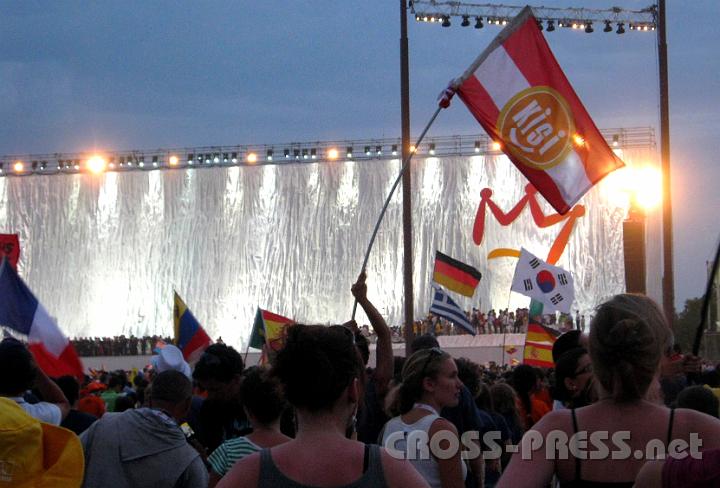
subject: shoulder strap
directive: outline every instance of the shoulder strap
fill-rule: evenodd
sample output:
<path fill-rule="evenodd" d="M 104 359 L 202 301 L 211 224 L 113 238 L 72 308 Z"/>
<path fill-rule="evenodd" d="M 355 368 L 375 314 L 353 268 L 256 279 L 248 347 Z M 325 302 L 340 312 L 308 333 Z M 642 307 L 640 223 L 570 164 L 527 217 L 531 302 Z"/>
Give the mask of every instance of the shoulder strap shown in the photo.
<path fill-rule="evenodd" d="M 575 457 L 575 481 L 579 481 L 581 478 L 581 468 L 580 459 L 577 457 Z M 578 431 L 578 427 L 576 415 L 575 408 L 572 408 L 571 411 L 573 426 L 573 432 L 575 435 Z"/>
<path fill-rule="evenodd" d="M 673 428 L 674 414 L 675 408 L 671 408 L 670 413 L 668 429 L 667 437 L 666 448 L 667 449 L 672 439 L 672 432 Z"/>
<path fill-rule="evenodd" d="M 362 473 L 363 471 L 363 474 L 367 472 L 369 464 L 369 456 L 370 446 L 369 444 L 365 444 L 364 449 L 363 468 Z"/>

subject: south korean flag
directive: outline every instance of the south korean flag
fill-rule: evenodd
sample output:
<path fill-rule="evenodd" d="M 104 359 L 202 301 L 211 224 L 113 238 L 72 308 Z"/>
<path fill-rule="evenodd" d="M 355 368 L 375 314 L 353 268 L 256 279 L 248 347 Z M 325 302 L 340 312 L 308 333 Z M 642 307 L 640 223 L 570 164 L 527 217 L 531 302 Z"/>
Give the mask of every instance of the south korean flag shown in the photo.
<path fill-rule="evenodd" d="M 569 272 L 559 267 L 551 265 L 538 258 L 522 247 L 520 256 L 514 274 L 511 290 L 527 296 L 542 303 L 547 311 L 559 311 L 563 313 L 570 313 L 572 303 L 574 299 L 574 284 L 572 276 Z"/>

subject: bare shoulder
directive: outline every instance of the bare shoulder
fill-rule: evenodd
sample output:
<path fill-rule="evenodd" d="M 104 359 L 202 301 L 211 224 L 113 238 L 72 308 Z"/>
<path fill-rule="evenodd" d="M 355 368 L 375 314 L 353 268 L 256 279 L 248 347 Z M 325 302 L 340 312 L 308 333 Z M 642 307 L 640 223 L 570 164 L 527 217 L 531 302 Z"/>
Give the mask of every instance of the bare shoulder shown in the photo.
<path fill-rule="evenodd" d="M 720 420 L 704 413 L 688 409 L 679 408 L 675 410 L 674 432 L 684 433 L 688 436 L 695 434 L 703 441 L 702 450 L 720 448 Z"/>
<path fill-rule="evenodd" d="M 260 452 L 256 452 L 251 455 L 246 457 L 235 463 L 231 469 L 220 481 L 215 488 L 256 487 L 259 479 L 260 463 Z"/>
<path fill-rule="evenodd" d="M 656 460 L 654 461 L 650 461 L 645 464 L 638 473 L 635 482 L 635 488 L 652 488 L 662 486 L 662 471 L 664 462 Z"/>
<path fill-rule="evenodd" d="M 410 486 L 424 488 L 429 486 L 426 482 L 407 460 L 402 459 L 398 459 L 390 455 L 384 448 L 380 448 L 381 457 L 381 461 L 385 478 L 387 484 L 390 488 Z"/>
<path fill-rule="evenodd" d="M 435 420 L 434 420 L 430 427 L 429 432 L 431 436 L 436 433 L 440 431 L 449 431 L 457 435 L 457 429 L 453 423 L 442 417 L 439 417 Z"/>
<path fill-rule="evenodd" d="M 560 410 L 551 411 L 544 415 L 531 429 L 542 433 L 546 433 L 553 430 L 567 430 L 572 429 L 572 411 L 567 409 Z"/>

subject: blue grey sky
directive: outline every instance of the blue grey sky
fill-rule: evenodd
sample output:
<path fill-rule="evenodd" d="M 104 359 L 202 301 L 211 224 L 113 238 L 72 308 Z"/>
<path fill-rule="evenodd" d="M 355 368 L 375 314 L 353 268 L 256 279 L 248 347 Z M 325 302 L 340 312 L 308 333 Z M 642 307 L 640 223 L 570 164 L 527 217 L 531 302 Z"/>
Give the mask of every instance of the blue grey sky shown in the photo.
<path fill-rule="evenodd" d="M 397 1 L 215 1 L 177 2 L 167 1 L 83 2 L 29 1 L 3 3 L 0 36 L 0 154 L 110 150 L 392 137 L 400 134 L 399 71 L 399 6 Z M 718 224 L 720 168 L 715 157 L 720 152 L 718 110 L 720 103 L 720 28 L 720 3 L 715 0 L 668 1 L 671 130 L 677 303 L 703 293 L 706 260 L 711 259 L 720 231 Z M 644 126 L 659 129 L 656 35 L 648 33 L 605 34 L 598 28 L 594 34 L 565 30 L 545 34 L 556 56 L 599 128 Z M 457 20 L 450 29 L 409 20 L 411 67 L 411 121 L 413 134 L 418 134 L 435 108 L 435 98 L 451 78 L 458 76 L 499 31 L 498 27 L 461 28 Z M 437 121 L 430 135 L 473 134 L 482 130 L 458 100 Z M 621 7 L 635 9 L 646 7 L 650 1 L 544 1 L 545 6 Z"/>

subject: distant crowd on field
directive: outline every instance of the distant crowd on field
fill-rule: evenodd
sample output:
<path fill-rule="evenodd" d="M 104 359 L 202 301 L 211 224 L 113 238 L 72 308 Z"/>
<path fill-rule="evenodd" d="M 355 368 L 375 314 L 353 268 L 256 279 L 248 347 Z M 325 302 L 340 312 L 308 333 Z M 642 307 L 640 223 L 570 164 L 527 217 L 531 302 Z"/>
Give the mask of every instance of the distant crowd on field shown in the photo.
<path fill-rule="evenodd" d="M 377 337 L 375 364 L 369 364 L 369 340 L 353 321 L 333 326 L 296 324 L 289 327 L 281 348 L 266 350 L 267 364 L 247 368 L 239 351 L 219 342 L 208 347 L 193 365 L 188 364 L 179 349 L 167 343 L 141 372 L 95 371 L 92 376 L 51 378 L 38 368 L 25 344 L 9 337 L 0 343 L 0 473 L 11 486 L 158 487 L 476 487 L 547 486 L 555 480 L 562 486 L 720 486 L 720 374 L 716 366 L 702 369 L 702 359 L 675 349 L 672 333 L 656 303 L 640 295 L 619 295 L 598 306 L 587 334 L 575 327 L 559 337 L 552 348 L 553 369 L 539 369 L 525 363 L 514 367 L 477 364 L 442 351 L 434 334 L 417 335 L 404 356 L 393 356 L 391 329 L 367 296 L 364 274 L 351 288 Z M 654 461 L 586 455 L 551 444 L 556 450 L 512 454 L 511 446 L 529 446 L 522 436 L 554 438 L 604 432 L 611 436 L 622 431 L 629 452 L 643 452 L 650 441 L 686 443 L 677 454 L 688 453 L 695 435 L 701 442 L 702 459 L 680 455 Z"/>

